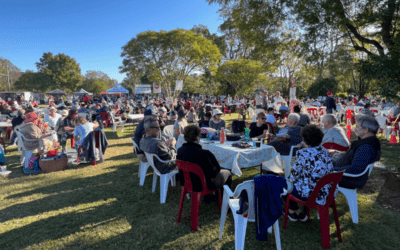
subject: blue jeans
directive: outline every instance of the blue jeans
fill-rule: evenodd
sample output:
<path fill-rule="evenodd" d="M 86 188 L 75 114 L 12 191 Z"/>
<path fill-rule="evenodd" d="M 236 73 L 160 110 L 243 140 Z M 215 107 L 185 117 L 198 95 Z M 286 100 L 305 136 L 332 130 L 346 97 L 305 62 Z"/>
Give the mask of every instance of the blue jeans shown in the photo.
<path fill-rule="evenodd" d="M 13 132 L 10 140 L 10 144 L 15 144 L 17 140 L 17 136 L 16 132 Z"/>

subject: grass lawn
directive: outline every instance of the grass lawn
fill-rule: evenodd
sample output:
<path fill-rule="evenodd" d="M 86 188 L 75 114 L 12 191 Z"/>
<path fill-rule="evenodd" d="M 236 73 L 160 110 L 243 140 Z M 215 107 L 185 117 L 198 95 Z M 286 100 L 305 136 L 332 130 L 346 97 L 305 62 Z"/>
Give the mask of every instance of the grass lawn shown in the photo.
<path fill-rule="evenodd" d="M 181 222 L 176 224 L 180 194 L 180 187 L 169 187 L 166 204 L 160 204 L 159 181 L 155 193 L 151 193 L 152 181 L 152 172 L 150 168 L 143 187 L 139 186 L 138 169 L 138 160 L 134 154 L 131 139 L 133 135 L 132 127 L 127 126 L 122 134 L 120 127 L 114 134 L 111 127 L 105 130 L 110 145 L 105 154 L 105 162 L 94 166 L 87 164 L 72 166 L 63 171 L 37 175 L 26 176 L 22 174 L 17 148 L 8 148 L 6 156 L 8 169 L 14 172 L 7 178 L 0 177 L 0 249 L 182 249 L 234 249 L 234 227 L 232 215 L 228 214 L 222 239 L 218 239 L 220 215 L 217 203 L 200 206 L 199 231 L 194 233 L 190 229 L 190 201 L 185 199 Z M 398 249 L 400 245 L 400 214 L 378 204 L 377 199 L 382 183 L 376 185 L 375 181 L 369 181 L 367 185 L 358 195 L 359 211 L 359 225 L 354 225 L 351 220 L 349 209 L 343 195 L 339 194 L 337 201 L 343 241 L 339 244 L 336 234 L 336 228 L 331 215 L 331 249 Z M 282 249 L 322 249 L 320 240 L 319 223 L 313 210 L 309 224 L 288 222 L 288 230 L 283 229 L 283 216 L 279 219 Z M 255 223 L 248 223 L 245 249 L 276 249 L 274 238 L 271 234 L 268 242 L 260 242 L 255 239 Z M 399 160 L 400 150 L 398 146 L 384 145 L 382 152 L 382 162 L 390 168 L 397 168 Z M 259 173 L 256 169 L 245 169 L 242 177 L 234 176 L 233 187 Z M 237 118 L 237 114 L 224 116 L 228 123 Z M 370 179 L 378 178 L 380 172 L 375 168 Z"/>

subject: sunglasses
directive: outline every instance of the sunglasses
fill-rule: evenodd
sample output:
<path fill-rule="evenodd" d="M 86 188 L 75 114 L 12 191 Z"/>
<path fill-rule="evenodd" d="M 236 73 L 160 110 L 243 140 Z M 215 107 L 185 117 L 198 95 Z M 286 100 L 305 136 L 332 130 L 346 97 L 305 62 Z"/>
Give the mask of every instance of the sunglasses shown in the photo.
<path fill-rule="evenodd" d="M 149 127 L 151 128 L 160 130 L 160 127 Z"/>

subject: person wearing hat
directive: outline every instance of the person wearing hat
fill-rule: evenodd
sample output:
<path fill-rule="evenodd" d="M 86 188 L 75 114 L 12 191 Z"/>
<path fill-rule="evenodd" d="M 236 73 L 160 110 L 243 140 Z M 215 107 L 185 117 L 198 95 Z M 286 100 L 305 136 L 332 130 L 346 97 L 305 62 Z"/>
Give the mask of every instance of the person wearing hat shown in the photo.
<path fill-rule="evenodd" d="M 39 116 L 34 112 L 31 112 L 27 114 L 26 113 L 24 122 L 19 126 L 19 129 L 21 133 L 25 138 L 29 140 L 38 139 L 43 139 L 43 135 L 47 133 L 48 133 L 49 129 L 48 125 L 47 128 L 42 121 L 41 121 Z M 31 141 L 22 140 L 27 151 L 28 150 L 34 150 L 38 148 L 39 148 L 40 144 L 39 140 Z M 28 160 L 30 159 L 25 159 Z"/>
<path fill-rule="evenodd" d="M 200 128 L 205 127 L 209 127 L 209 123 L 212 116 L 213 115 L 209 112 L 206 112 L 204 116 L 203 115 L 204 119 L 199 121 L 199 123 L 198 123 Z"/>
<path fill-rule="evenodd" d="M 158 119 L 161 129 L 162 130 L 163 130 L 167 123 L 167 118 L 166 114 L 167 112 L 165 108 L 163 107 L 161 107 L 158 111 Z"/>
<path fill-rule="evenodd" d="M 157 119 L 158 117 L 157 113 L 153 110 L 151 110 L 149 109 L 144 112 L 144 119 L 138 124 L 134 133 L 134 140 L 136 144 L 140 147 L 140 141 L 146 133 L 145 129 L 144 128 L 144 121 L 150 117 Z M 139 152 L 136 152 L 137 155 L 140 160 L 146 162 L 144 153 L 139 148 Z"/>
<path fill-rule="evenodd" d="M 222 113 L 219 109 L 215 109 L 214 111 L 213 109 L 213 114 L 212 118 L 209 123 L 209 127 L 214 129 L 217 130 L 221 130 L 221 128 L 226 128 L 226 123 L 221 117 Z"/>
<path fill-rule="evenodd" d="M 325 101 L 326 111 L 327 114 L 332 114 L 333 112 L 333 108 L 336 112 L 336 104 L 334 98 L 331 96 L 333 95 L 332 91 L 328 91 L 327 93 L 327 97 Z"/>
<path fill-rule="evenodd" d="M 45 116 L 44 121 L 45 122 L 47 122 L 51 129 L 57 130 L 58 129 L 57 125 L 59 120 L 61 119 L 61 115 L 57 113 L 56 112 L 57 109 L 53 106 L 49 108 L 49 114 Z"/>
<path fill-rule="evenodd" d="M 177 141 L 179 136 L 179 135 L 184 133 L 183 132 L 184 128 L 187 126 L 187 122 L 185 118 L 186 116 L 186 114 L 183 109 L 180 109 L 177 113 L 178 117 L 174 124 L 173 136 Z"/>

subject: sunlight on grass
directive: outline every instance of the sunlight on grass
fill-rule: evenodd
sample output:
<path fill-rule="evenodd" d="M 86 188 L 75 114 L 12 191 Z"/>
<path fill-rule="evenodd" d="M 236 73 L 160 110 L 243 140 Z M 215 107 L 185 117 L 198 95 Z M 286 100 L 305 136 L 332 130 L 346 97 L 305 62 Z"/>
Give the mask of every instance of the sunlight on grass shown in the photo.
<path fill-rule="evenodd" d="M 128 231 L 132 228 L 126 219 L 121 219 L 113 218 L 98 223 L 85 225 L 80 228 L 81 231 L 75 233 L 62 238 L 55 240 L 47 241 L 31 246 L 26 249 L 63 249 L 67 247 L 73 247 L 84 248 L 91 245 L 98 244 L 109 239 L 117 236 L 123 234 Z"/>
<path fill-rule="evenodd" d="M 0 233 L 3 233 L 21 227 L 25 226 L 38 221 L 52 217 L 55 217 L 63 214 L 72 213 L 79 213 L 94 209 L 97 207 L 105 205 L 109 205 L 116 201 L 116 198 L 112 198 L 105 200 L 100 200 L 96 202 L 81 204 L 77 206 L 71 207 L 65 207 L 61 209 L 54 211 L 45 212 L 40 214 L 17 219 L 13 219 L 0 224 L 1 226 Z"/>

